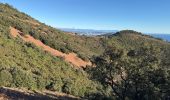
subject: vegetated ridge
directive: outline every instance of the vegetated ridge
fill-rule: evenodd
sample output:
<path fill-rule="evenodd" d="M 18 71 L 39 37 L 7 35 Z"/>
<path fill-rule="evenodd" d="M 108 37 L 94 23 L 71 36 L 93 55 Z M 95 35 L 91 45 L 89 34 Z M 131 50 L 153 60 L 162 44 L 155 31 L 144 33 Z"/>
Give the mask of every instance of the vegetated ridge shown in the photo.
<path fill-rule="evenodd" d="M 44 90 L 60 92 L 73 95 L 78 97 L 91 99 L 92 98 L 104 98 L 121 99 L 126 97 L 131 99 L 142 95 L 141 98 L 150 96 L 160 98 L 166 98 L 168 94 L 167 92 L 169 88 L 168 82 L 169 78 L 170 52 L 170 45 L 169 43 L 132 30 L 124 30 L 111 35 L 93 36 L 94 37 L 68 33 L 54 28 L 38 21 L 26 14 L 19 11 L 7 4 L 0 4 L 0 86 L 20 88 L 25 88 L 32 91 L 37 90 L 44 91 Z M 117 86 L 115 91 L 113 91 L 115 88 L 113 83 L 111 86 L 111 82 L 116 82 Z M 119 77 L 115 81 L 114 76 L 121 76 L 122 72 L 124 77 Z M 136 95 L 135 88 L 135 86 L 141 90 L 136 90 L 140 95 Z M 91 62 L 97 67 L 92 67 L 89 62 Z M 148 88 L 145 88 L 146 84 L 149 84 Z M 123 81 L 125 77 L 127 80 Z M 133 80 L 138 78 L 140 80 Z M 127 82 L 130 84 L 123 84 Z M 136 86 L 134 82 L 138 83 Z M 82 65 L 85 68 L 81 68 Z M 148 68 L 148 71 L 144 70 Z M 124 85 L 129 87 L 123 87 Z M 160 91 L 166 91 L 163 93 Z M 77 66 L 79 67 L 72 67 Z M 152 92 L 145 92 L 150 91 Z"/>

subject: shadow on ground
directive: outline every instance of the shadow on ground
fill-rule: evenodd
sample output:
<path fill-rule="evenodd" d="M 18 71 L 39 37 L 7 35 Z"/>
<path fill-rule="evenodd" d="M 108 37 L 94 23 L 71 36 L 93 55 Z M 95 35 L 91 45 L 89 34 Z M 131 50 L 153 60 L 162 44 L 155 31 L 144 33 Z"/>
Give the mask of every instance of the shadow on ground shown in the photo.
<path fill-rule="evenodd" d="M 8 88 L 0 87 L 0 100 L 79 100 L 78 98 L 74 97 L 67 96 L 61 95 L 61 96 L 48 93 L 41 93 L 35 92 L 37 93 L 33 92 L 30 92 L 20 91 L 13 89 Z"/>

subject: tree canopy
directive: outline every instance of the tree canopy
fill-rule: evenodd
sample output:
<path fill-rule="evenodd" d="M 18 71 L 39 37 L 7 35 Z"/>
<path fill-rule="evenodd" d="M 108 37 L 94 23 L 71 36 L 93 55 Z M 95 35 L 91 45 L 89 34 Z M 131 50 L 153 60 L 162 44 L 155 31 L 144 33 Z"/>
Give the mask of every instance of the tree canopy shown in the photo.
<path fill-rule="evenodd" d="M 95 61 L 96 66 L 95 68 L 91 68 L 87 70 L 91 75 L 92 79 L 94 79 L 98 81 L 104 85 L 106 88 L 107 86 L 111 87 L 113 93 L 111 94 L 113 95 L 118 99 L 124 100 L 128 99 L 137 100 L 155 100 L 164 99 L 168 98 L 170 87 L 169 83 L 170 77 L 169 71 L 166 67 L 162 66 L 160 59 L 160 53 L 161 53 L 160 49 L 153 47 L 144 47 L 136 50 L 132 50 L 126 51 L 121 49 L 111 48 L 105 51 L 105 52 L 102 56 L 94 58 L 94 63 Z"/>

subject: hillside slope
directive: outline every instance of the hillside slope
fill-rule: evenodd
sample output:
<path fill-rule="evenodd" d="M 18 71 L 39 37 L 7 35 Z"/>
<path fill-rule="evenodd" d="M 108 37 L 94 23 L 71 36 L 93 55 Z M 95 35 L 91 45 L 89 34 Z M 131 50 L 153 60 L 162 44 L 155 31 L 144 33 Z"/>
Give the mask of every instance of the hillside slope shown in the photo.
<path fill-rule="evenodd" d="M 127 50 L 131 50 L 136 49 L 143 47 L 156 47 L 161 49 L 161 52 L 160 53 L 162 58 L 159 59 L 162 59 L 163 63 L 170 68 L 170 56 L 168 56 L 170 53 L 170 43 L 163 41 L 159 39 L 154 38 L 151 36 L 142 34 L 142 33 L 130 30 L 126 30 L 124 31 L 117 32 L 117 33 L 107 37 L 106 41 L 105 42 L 107 45 L 108 46 L 120 48 Z"/>
<path fill-rule="evenodd" d="M 119 48 L 126 50 L 131 50 L 138 49 L 141 47 L 150 47 L 154 46 L 161 49 L 160 55 L 164 65 L 170 68 L 170 43 L 160 40 L 154 38 L 137 32 L 128 30 L 117 32 L 116 34 L 107 36 L 98 36 L 92 37 L 75 35 L 61 31 L 38 21 L 25 14 L 20 12 L 7 4 L 0 4 L 0 86 L 13 87 L 22 87 L 26 88 L 30 90 L 46 90 L 63 92 L 69 94 L 82 97 L 95 93 L 108 94 L 110 93 L 110 90 L 106 91 L 106 89 L 99 83 L 88 78 L 90 75 L 81 68 L 73 67 L 74 66 L 84 66 L 88 65 L 89 60 L 93 60 L 93 57 L 96 56 L 102 55 L 104 51 L 110 47 L 114 47 Z M 70 62 L 70 58 L 72 59 Z"/>
<path fill-rule="evenodd" d="M 74 53 L 72 53 L 66 54 L 52 48 L 46 45 L 40 41 L 33 38 L 32 36 L 28 35 L 23 36 L 20 34 L 24 34 L 23 33 L 16 29 L 12 27 L 10 27 L 10 32 L 12 36 L 16 38 L 17 36 L 24 40 L 25 42 L 29 42 L 34 44 L 38 47 L 40 47 L 44 50 L 50 53 L 54 56 L 56 56 L 60 57 L 64 59 L 68 62 L 69 62 L 75 66 L 80 67 L 82 67 L 91 66 L 91 62 L 90 61 L 86 62 L 88 61 L 83 61 L 81 58 L 77 57 L 78 56 Z"/>
<path fill-rule="evenodd" d="M 16 10 L 12 8 L 8 5 L 0 4 L 0 86 L 13 87 L 24 87 L 31 90 L 37 89 L 40 90 L 48 89 L 47 90 L 63 92 L 77 96 L 83 96 L 88 93 L 91 93 L 97 91 L 96 88 L 97 84 L 89 79 L 88 78 L 88 74 L 81 69 L 76 69 L 70 64 L 66 62 L 63 58 L 59 57 L 52 56 L 50 53 L 46 52 L 32 43 L 27 42 L 23 41 L 20 37 L 14 38 L 10 33 L 10 26 L 17 27 L 18 29 L 17 25 L 21 25 L 23 28 L 23 22 L 25 26 L 25 27 L 29 27 L 29 23 L 28 19 L 33 20 L 31 17 L 28 18 L 23 21 L 20 21 L 23 19 L 17 19 L 13 18 L 15 14 L 15 16 L 23 16 L 20 18 L 25 18 L 27 15 L 20 13 Z M 33 22 L 31 22 L 30 26 L 32 26 Z M 40 25 L 41 23 L 37 24 L 35 25 Z M 23 31 L 22 29 L 19 30 Z M 35 21 L 34 24 L 36 23 Z"/>
<path fill-rule="evenodd" d="M 41 41 L 45 44 L 55 49 L 65 53 L 69 53 L 73 52 L 77 54 L 82 58 L 86 60 L 91 57 L 91 56 L 100 54 L 103 50 L 104 49 L 100 42 L 101 38 L 99 37 L 95 37 L 79 36 L 66 33 L 52 27 L 44 24 L 45 23 L 41 23 L 38 21 L 23 13 L 21 13 L 17 10 L 8 5 L 5 5 L 1 4 L 0 10 L 1 8 L 0 16 L 1 20 L 1 24 L 13 27 L 21 31 L 25 34 L 29 34 L 35 38 Z"/>

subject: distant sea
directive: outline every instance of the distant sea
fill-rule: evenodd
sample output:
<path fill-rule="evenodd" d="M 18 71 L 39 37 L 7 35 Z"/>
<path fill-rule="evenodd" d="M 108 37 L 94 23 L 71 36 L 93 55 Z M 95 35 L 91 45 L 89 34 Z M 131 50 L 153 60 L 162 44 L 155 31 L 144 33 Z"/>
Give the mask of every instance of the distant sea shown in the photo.
<path fill-rule="evenodd" d="M 170 34 L 148 34 L 156 38 L 159 38 L 164 40 L 170 42 Z"/>
<path fill-rule="evenodd" d="M 77 33 L 81 35 L 99 35 L 108 34 L 106 33 L 112 34 L 113 32 L 113 34 L 119 30 L 101 30 L 87 29 L 76 29 L 72 28 L 74 29 L 70 28 L 59 28 L 63 31 L 68 32 L 72 32 Z M 170 42 L 170 34 L 166 34 L 156 33 L 157 34 L 151 33 L 147 33 L 145 34 L 150 35 L 156 38 L 159 38 L 165 41 L 166 41 Z"/>

